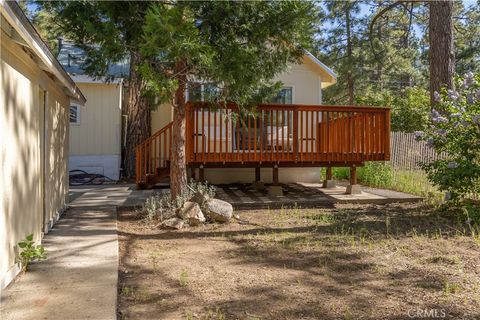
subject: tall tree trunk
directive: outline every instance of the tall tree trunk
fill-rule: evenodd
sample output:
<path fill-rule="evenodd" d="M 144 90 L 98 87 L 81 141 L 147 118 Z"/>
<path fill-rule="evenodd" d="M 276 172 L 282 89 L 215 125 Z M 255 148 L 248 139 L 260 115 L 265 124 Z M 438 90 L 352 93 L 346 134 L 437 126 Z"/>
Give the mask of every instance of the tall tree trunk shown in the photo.
<path fill-rule="evenodd" d="M 151 111 L 147 99 L 141 95 L 144 88 L 144 82 L 135 68 L 140 62 L 142 57 L 137 53 L 131 53 L 130 74 L 128 85 L 128 102 L 126 108 L 127 118 L 126 129 L 126 137 L 123 161 L 123 175 L 127 178 L 132 178 L 135 174 L 135 151 L 137 146 L 150 136 L 151 132 Z"/>
<path fill-rule="evenodd" d="M 350 4 L 351 3 L 347 2 L 345 7 L 346 13 L 345 11 L 346 17 L 346 25 L 347 47 L 347 59 L 349 68 L 347 72 L 347 86 L 349 102 L 350 106 L 354 104 L 354 83 L 352 71 L 353 63 L 352 65 L 353 60 L 352 55 L 353 48 L 351 33 L 351 23 L 350 8 Z"/>
<path fill-rule="evenodd" d="M 433 1 L 429 2 L 429 43 L 430 49 L 429 53 L 430 67 L 430 91 L 431 105 L 434 106 L 434 91 L 439 92 L 443 85 L 452 90 L 454 86 L 453 80 L 455 69 L 454 42 L 453 39 L 453 1 L 447 0 L 441 1 Z"/>
<path fill-rule="evenodd" d="M 187 175 L 186 170 L 185 145 L 186 105 L 185 92 L 187 79 L 186 76 L 186 66 L 184 61 L 180 61 L 176 63 L 175 69 L 175 73 L 178 74 L 179 85 L 176 91 L 175 96 L 172 132 L 172 155 L 170 167 L 171 193 L 172 200 L 180 196 L 187 186 Z"/>

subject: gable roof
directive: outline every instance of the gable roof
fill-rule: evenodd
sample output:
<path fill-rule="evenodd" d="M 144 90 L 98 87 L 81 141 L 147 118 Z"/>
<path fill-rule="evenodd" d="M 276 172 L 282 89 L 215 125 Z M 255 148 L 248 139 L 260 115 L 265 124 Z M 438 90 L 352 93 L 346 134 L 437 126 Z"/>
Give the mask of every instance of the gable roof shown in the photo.
<path fill-rule="evenodd" d="M 85 103 L 86 99 L 75 83 L 65 71 L 44 42 L 32 24 L 28 19 L 16 1 L 2 1 L 0 3 L 0 10 L 2 18 L 2 30 L 6 32 L 16 43 L 24 47 L 32 53 L 33 58 L 41 69 L 50 73 L 54 76 L 54 81 L 63 88 L 63 90 L 67 96 L 81 104 Z"/>

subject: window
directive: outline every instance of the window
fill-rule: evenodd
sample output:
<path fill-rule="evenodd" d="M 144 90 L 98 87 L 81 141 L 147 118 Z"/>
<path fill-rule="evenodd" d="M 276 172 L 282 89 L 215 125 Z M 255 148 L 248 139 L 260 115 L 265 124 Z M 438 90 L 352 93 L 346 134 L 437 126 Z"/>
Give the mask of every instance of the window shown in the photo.
<path fill-rule="evenodd" d="M 291 87 L 285 87 L 283 88 L 282 88 L 275 98 L 274 98 L 272 102 L 274 103 L 285 104 L 292 104 L 293 102 L 293 88 Z"/>
<path fill-rule="evenodd" d="M 201 101 L 212 100 L 217 96 L 219 92 L 217 87 L 213 84 L 209 83 L 202 83 L 194 82 L 196 83 L 191 83 L 188 85 L 188 89 L 187 100 L 190 101 Z"/>
<path fill-rule="evenodd" d="M 272 124 L 276 127 L 277 123 L 281 126 L 287 126 L 287 122 L 289 122 L 290 131 L 289 134 L 291 134 L 293 129 L 293 115 L 292 111 L 284 111 L 276 113 L 272 113 Z M 283 87 L 277 95 L 273 100 L 272 103 L 285 104 L 293 104 L 293 87 Z M 270 123 L 270 119 L 267 119 L 268 123 Z M 278 119 L 276 118 L 278 114 Z"/>
<path fill-rule="evenodd" d="M 80 108 L 79 106 L 71 105 L 70 108 L 70 115 L 69 113 L 70 124 L 80 124 Z"/>

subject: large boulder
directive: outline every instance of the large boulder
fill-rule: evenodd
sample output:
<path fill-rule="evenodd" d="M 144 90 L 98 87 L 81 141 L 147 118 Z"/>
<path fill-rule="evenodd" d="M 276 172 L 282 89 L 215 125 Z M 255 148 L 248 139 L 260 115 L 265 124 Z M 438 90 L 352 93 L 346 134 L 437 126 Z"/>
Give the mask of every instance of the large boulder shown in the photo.
<path fill-rule="evenodd" d="M 174 229 L 178 230 L 183 228 L 184 224 L 184 222 L 182 219 L 175 217 L 168 219 L 163 221 L 159 226 L 163 229 Z"/>
<path fill-rule="evenodd" d="M 188 222 L 188 224 L 192 226 L 196 226 L 205 222 L 206 220 L 202 212 L 199 204 L 195 202 L 191 201 L 186 201 L 183 205 L 179 210 L 178 215 L 180 218 Z"/>
<path fill-rule="evenodd" d="M 229 222 L 232 217 L 233 213 L 233 208 L 231 204 L 225 201 L 218 199 L 212 198 L 214 199 L 210 199 L 206 202 L 205 209 L 205 214 L 212 220 L 216 222 Z"/>

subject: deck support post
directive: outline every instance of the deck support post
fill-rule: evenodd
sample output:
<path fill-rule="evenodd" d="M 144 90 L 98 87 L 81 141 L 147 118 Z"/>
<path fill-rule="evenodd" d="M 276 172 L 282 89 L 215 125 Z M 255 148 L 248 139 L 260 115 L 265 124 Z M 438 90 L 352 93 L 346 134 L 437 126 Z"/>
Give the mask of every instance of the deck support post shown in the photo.
<path fill-rule="evenodd" d="M 255 167 L 255 181 L 261 181 L 261 168 L 259 167 Z"/>
<path fill-rule="evenodd" d="M 336 188 L 336 183 L 334 179 L 333 181 L 332 167 L 330 166 L 329 165 L 326 169 L 326 178 L 323 182 L 323 188 Z"/>
<path fill-rule="evenodd" d="M 347 187 L 346 190 L 346 194 L 361 194 L 361 190 L 360 185 L 357 184 L 357 174 L 356 167 L 357 166 L 353 165 L 350 168 L 350 183 Z"/>
<path fill-rule="evenodd" d="M 190 169 L 190 176 L 191 180 L 195 181 L 196 179 L 196 170 L 194 166 L 191 166 Z"/>
<path fill-rule="evenodd" d="M 275 165 L 273 168 L 273 181 L 272 185 L 268 188 L 268 195 L 273 196 L 283 196 L 283 191 L 282 187 L 279 182 L 279 170 L 278 165 Z"/>
<path fill-rule="evenodd" d="M 278 165 L 275 165 L 273 168 L 273 185 L 279 185 L 279 172 Z"/>
<path fill-rule="evenodd" d="M 255 180 L 252 182 L 251 187 L 257 191 L 258 191 L 262 192 L 266 190 L 266 188 L 264 184 L 261 180 L 261 170 L 260 166 L 256 166 L 258 167 L 255 167 Z"/>
<path fill-rule="evenodd" d="M 199 170 L 199 181 L 203 183 L 204 181 L 205 183 L 204 167 L 203 165 L 200 165 Z"/>

